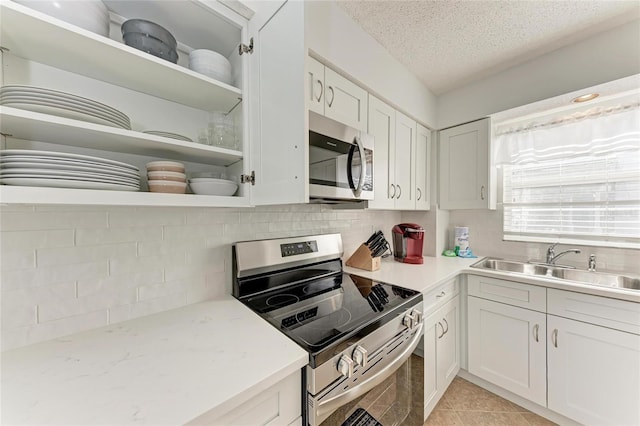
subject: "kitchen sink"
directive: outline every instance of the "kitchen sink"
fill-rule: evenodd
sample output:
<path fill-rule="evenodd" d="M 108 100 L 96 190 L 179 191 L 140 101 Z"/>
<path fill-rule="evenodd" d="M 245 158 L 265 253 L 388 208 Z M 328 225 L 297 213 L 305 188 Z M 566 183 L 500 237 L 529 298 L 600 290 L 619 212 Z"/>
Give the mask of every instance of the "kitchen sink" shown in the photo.
<path fill-rule="evenodd" d="M 635 290 L 640 290 L 640 278 L 612 273 L 597 272 L 574 269 L 570 269 L 553 265 L 547 265 L 497 259 L 487 258 L 475 263 L 471 267 L 479 269 L 492 270 L 526 275 L 531 276 L 538 276 L 578 282 L 585 284 Z"/>

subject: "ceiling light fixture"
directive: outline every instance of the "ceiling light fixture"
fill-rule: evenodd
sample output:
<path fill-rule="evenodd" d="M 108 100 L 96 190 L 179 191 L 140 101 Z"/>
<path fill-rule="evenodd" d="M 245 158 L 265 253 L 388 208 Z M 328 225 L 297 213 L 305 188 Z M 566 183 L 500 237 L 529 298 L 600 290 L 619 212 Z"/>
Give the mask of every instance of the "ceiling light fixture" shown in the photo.
<path fill-rule="evenodd" d="M 600 95 L 597 93 L 592 93 L 588 94 L 582 95 L 573 99 L 572 98 L 572 102 L 577 103 L 586 102 L 594 99 L 598 97 Z"/>

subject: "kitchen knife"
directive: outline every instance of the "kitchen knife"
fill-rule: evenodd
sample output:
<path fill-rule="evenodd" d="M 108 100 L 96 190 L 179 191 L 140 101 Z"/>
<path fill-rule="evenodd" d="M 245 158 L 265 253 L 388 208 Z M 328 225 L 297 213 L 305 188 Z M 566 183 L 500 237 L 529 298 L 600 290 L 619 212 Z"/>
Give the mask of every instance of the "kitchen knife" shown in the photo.
<path fill-rule="evenodd" d="M 389 248 L 388 242 L 384 239 L 381 244 L 373 251 L 372 256 L 373 257 L 378 257 L 383 255 Z"/>
<path fill-rule="evenodd" d="M 369 247 L 371 247 L 371 244 L 383 233 L 379 230 L 375 232 L 370 236 L 370 238 L 364 243 Z"/>
<path fill-rule="evenodd" d="M 383 241 L 385 241 L 384 235 L 381 233 L 380 232 L 369 245 L 369 247 L 371 250 L 372 251 L 378 247 Z"/>

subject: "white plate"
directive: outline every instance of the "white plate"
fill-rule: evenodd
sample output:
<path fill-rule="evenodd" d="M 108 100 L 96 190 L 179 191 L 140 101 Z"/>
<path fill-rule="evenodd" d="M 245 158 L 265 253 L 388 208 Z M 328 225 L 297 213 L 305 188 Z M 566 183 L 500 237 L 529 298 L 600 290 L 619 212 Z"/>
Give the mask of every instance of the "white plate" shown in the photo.
<path fill-rule="evenodd" d="M 130 126 L 130 122 L 129 118 L 121 114 L 115 114 L 108 110 L 99 108 L 88 104 L 84 104 L 80 102 L 64 99 L 55 99 L 51 97 L 37 95 L 23 94 L 2 94 L 0 97 L 0 102 L 18 102 L 27 103 L 36 102 L 49 105 L 66 107 L 80 111 L 99 115 L 105 118 L 122 123 L 126 126 Z"/>
<path fill-rule="evenodd" d="M 0 101 L 0 105 L 8 106 L 19 109 L 56 116 L 97 124 L 104 125 L 111 127 L 123 128 L 127 130 L 131 130 L 130 127 L 119 124 L 90 114 L 82 113 L 77 111 L 64 108 L 45 105 L 41 105 L 34 103 L 17 103 Z"/>
<path fill-rule="evenodd" d="M 16 149 L 0 150 L 0 156 L 5 157 L 16 156 L 34 156 L 40 158 L 57 159 L 76 160 L 94 162 L 102 164 L 109 164 L 109 165 L 122 167 L 140 172 L 138 168 L 129 164 L 117 161 L 103 158 L 84 155 L 61 152 L 49 151 L 27 150 Z"/>
<path fill-rule="evenodd" d="M 100 173 L 84 172 L 63 170 L 37 169 L 22 169 L 4 169 L 0 171 L 0 177 L 19 177 L 19 175 L 25 177 L 36 177 L 41 176 L 45 178 L 56 178 L 73 179 L 97 181 L 110 181 L 137 186 L 141 183 L 138 179 L 118 176 Z"/>
<path fill-rule="evenodd" d="M 139 179 L 140 177 L 139 173 L 134 172 L 124 169 L 88 163 L 75 163 L 64 162 L 56 163 L 51 160 L 35 161 L 31 160 L 27 161 L 3 161 L 0 156 L 0 170 L 10 171 L 15 169 L 26 168 L 45 170 L 50 170 L 79 171 L 109 174 L 116 176 L 134 179 Z"/>
<path fill-rule="evenodd" d="M 102 178 L 104 177 L 94 177 L 75 175 L 67 176 L 55 173 L 12 173 L 2 171 L 4 172 L 0 172 L 0 179 L 9 178 L 24 178 L 57 179 L 74 180 L 94 182 L 103 182 L 121 184 L 139 188 L 140 184 L 139 180 L 128 179 L 124 178 L 110 177 Z"/>
<path fill-rule="evenodd" d="M 25 178 L 7 178 L 1 180 L 4 185 L 47 187 L 65 188 L 84 189 L 110 190 L 133 191 L 139 191 L 139 188 L 126 185 L 100 182 L 94 182 L 74 180 L 60 179 Z"/>
<path fill-rule="evenodd" d="M 194 141 L 192 139 L 182 135 L 168 132 L 152 130 L 146 130 L 142 132 L 144 133 L 159 136 L 175 139 L 192 142 Z"/>
<path fill-rule="evenodd" d="M 116 114 L 121 114 L 124 118 L 128 117 L 125 114 L 114 108 L 94 100 L 76 95 L 70 94 L 65 92 L 32 86 L 18 85 L 7 85 L 0 88 L 0 95 L 7 94 L 26 94 L 26 93 L 38 95 L 44 95 L 52 97 L 56 99 L 72 100 L 72 101 L 84 103 L 100 109 L 104 109 Z"/>

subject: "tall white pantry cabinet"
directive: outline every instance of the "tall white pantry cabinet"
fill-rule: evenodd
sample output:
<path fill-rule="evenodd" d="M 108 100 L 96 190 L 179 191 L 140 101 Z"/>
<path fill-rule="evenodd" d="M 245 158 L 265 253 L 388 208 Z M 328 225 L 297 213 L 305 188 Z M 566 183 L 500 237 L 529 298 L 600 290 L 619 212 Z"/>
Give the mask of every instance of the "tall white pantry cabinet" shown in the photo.
<path fill-rule="evenodd" d="M 3 203 L 197 206 L 230 207 L 266 204 L 299 203 L 307 201 L 306 168 L 307 121 L 303 88 L 306 51 L 303 37 L 290 36 L 304 31 L 304 7 L 298 2 L 281 3 L 271 15 L 255 14 L 239 7 L 235 11 L 218 1 L 145 1 L 106 1 L 111 13 L 111 34 L 107 38 L 10 1 L 0 3 L 0 43 L 2 47 L 2 85 L 21 84 L 63 91 L 105 103 L 127 114 L 131 120 L 133 130 L 116 128 L 4 106 L 0 106 L 2 149 L 38 149 L 91 155 L 135 164 L 144 174 L 144 165 L 151 160 L 165 159 L 185 162 L 188 172 L 210 170 L 222 171 L 243 181 L 236 196 L 224 197 L 195 195 L 10 186 L 0 186 L 0 197 Z M 120 41 L 119 24 L 129 18 L 142 18 L 157 22 L 169 29 L 178 40 L 179 62 L 174 64 L 125 45 Z M 241 149 L 234 150 L 145 134 L 143 130 L 154 129 L 186 134 L 196 141 L 199 131 L 207 126 L 209 113 L 222 110 L 236 120 Z M 234 87 L 190 70 L 187 66 L 188 51 L 205 47 L 224 53 L 233 65 L 235 80 Z"/>

